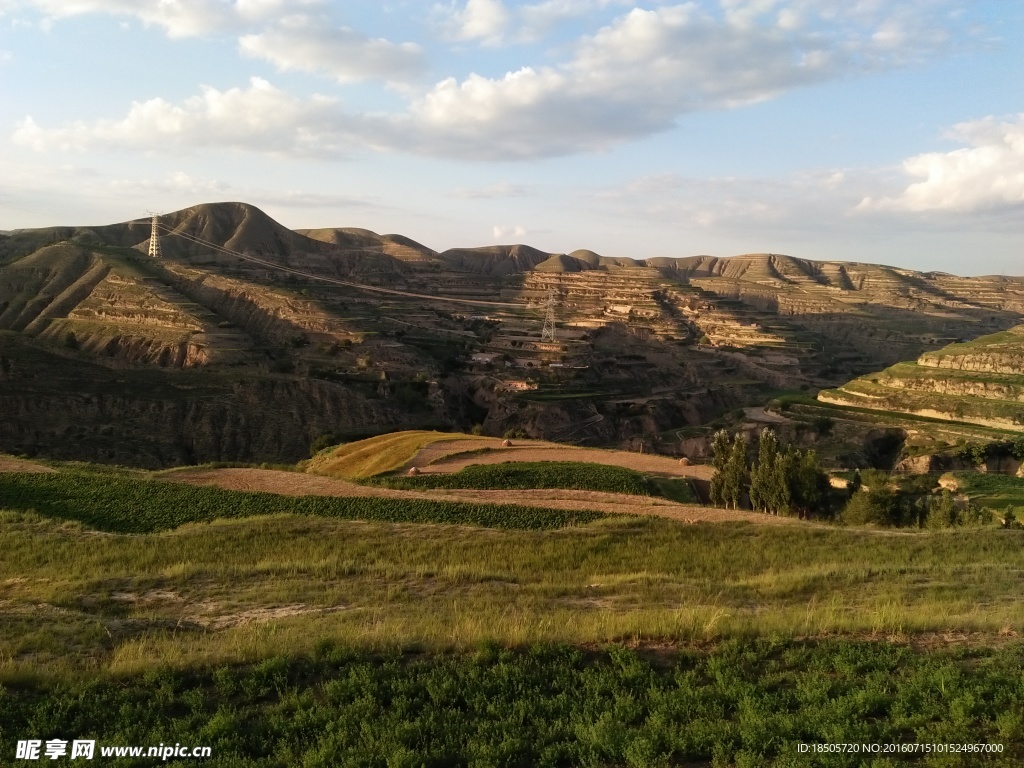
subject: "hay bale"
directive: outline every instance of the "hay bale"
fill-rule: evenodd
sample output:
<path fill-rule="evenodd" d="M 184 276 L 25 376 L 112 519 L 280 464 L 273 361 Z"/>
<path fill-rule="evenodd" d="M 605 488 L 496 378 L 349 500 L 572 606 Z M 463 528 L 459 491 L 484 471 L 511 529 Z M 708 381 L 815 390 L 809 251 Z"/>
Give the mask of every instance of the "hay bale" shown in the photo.
<path fill-rule="evenodd" d="M 408 470 L 407 475 L 410 476 L 416 476 L 420 475 L 420 471 L 417 467 L 413 466 Z"/>
<path fill-rule="evenodd" d="M 691 462 L 688 458 L 684 456 L 684 457 L 680 458 L 679 463 L 682 466 L 690 466 Z"/>
<path fill-rule="evenodd" d="M 502 443 L 502 447 L 511 447 L 513 442 L 509 439 L 505 439 Z"/>

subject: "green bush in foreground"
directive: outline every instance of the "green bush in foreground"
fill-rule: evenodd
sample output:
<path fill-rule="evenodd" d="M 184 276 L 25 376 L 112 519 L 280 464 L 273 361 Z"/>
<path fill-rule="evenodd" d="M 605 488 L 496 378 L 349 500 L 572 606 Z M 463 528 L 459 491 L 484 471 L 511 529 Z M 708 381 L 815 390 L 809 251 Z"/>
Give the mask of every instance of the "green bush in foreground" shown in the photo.
<path fill-rule="evenodd" d="M 394 522 L 467 524 L 490 527 L 520 529 L 550 529 L 590 522 L 605 516 L 598 512 L 554 510 L 516 505 L 491 505 L 411 499 L 349 498 L 318 496 L 293 497 L 268 493 L 231 491 L 213 487 L 77 472 L 55 473 L 0 473 L 0 507 L 35 511 L 43 516 L 78 521 L 100 530 L 119 533 L 148 533 L 172 529 L 187 523 L 206 522 L 218 518 L 240 518 L 281 513 L 292 513 L 336 518 Z"/>
<path fill-rule="evenodd" d="M 1002 753 L 915 755 L 907 763 L 944 766 L 1019 765 L 1024 756 L 1024 689 L 1021 685 L 1024 646 L 1018 644 L 997 650 L 923 652 L 895 644 L 835 640 L 821 643 L 728 643 L 708 651 L 682 651 L 652 661 L 619 646 L 595 654 L 564 646 L 539 646 L 517 652 L 487 645 L 473 655 L 379 657 L 334 648 L 325 641 L 313 659 L 275 658 L 251 665 L 187 671 L 162 670 L 123 680 L 98 679 L 52 684 L 26 682 L 0 690 L 0 755 L 13 758 L 16 738 L 93 738 L 105 745 L 183 744 L 211 746 L 210 766 L 547 766 L 662 766 L 683 765 L 892 766 L 904 764 L 907 755 L 799 752 L 798 744 L 887 744 L 998 745 Z M 118 764 L 142 766 L 153 762 L 122 760 Z"/>
<path fill-rule="evenodd" d="M 372 484 L 401 489 L 482 489 L 505 490 L 555 489 L 585 490 L 651 496 L 651 489 L 642 474 L 619 467 L 600 464 L 579 462 L 509 462 L 497 464 L 477 464 L 468 466 L 456 473 L 430 474 L 413 477 L 384 477 L 372 479 Z"/>

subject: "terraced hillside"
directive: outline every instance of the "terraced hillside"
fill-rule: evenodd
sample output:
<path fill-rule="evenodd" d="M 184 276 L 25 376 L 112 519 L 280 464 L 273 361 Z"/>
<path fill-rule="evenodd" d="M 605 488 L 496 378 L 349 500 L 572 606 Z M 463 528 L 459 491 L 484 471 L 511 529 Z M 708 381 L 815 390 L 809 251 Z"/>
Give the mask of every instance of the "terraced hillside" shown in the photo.
<path fill-rule="evenodd" d="M 519 244 L 437 251 L 402 236 L 346 227 L 291 231 L 250 205 L 218 202 L 161 216 L 162 259 L 148 258 L 149 219 L 97 227 L 57 227 L 0 234 L 0 374 L 8 417 L 0 428 L 0 449 L 159 465 L 182 460 L 296 461 L 320 438 L 342 439 L 404 428 L 469 428 L 477 424 L 490 436 L 513 432 L 547 440 L 679 451 L 678 429 L 705 424 L 729 409 L 761 404 L 772 390 L 829 387 L 892 363 L 939 350 L 948 342 L 1008 329 L 1024 321 L 1024 279 L 965 278 L 872 265 L 800 260 L 774 254 L 635 260 L 582 250 L 560 255 Z M 549 297 L 553 298 L 557 338 L 540 339 Z M 258 439 L 263 419 L 276 424 L 274 440 Z M 82 399 L 99 391 L 113 394 L 86 407 Z M 197 443 L 185 437 L 197 429 L 207 437 Z"/>
<path fill-rule="evenodd" d="M 984 336 L 969 342 L 953 344 L 936 351 L 923 354 L 913 363 L 900 363 L 876 374 L 860 377 L 836 389 L 821 392 L 818 397 L 822 402 L 854 406 L 875 411 L 903 413 L 1024 432 L 1024 324 L 1002 332 Z"/>

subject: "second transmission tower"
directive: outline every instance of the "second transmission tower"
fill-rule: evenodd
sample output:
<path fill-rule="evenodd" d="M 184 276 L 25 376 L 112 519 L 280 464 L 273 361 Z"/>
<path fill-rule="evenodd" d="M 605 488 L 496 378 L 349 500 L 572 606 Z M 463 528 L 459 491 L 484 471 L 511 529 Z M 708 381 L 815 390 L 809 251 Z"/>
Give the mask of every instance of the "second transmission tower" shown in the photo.
<path fill-rule="evenodd" d="M 553 287 L 549 287 L 547 296 L 546 311 L 541 336 L 541 342 L 548 342 L 552 343 L 556 341 L 556 324 L 555 305 L 556 295 Z"/>

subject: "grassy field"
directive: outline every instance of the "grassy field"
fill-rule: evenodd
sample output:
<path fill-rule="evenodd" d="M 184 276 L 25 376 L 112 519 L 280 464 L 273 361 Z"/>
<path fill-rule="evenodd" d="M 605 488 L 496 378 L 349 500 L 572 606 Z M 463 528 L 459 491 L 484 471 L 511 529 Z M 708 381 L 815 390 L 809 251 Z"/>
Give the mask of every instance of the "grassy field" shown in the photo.
<path fill-rule="evenodd" d="M 928 766 L 1019 765 L 1024 756 L 1024 692 L 1019 681 L 1024 652 L 1021 644 L 999 650 L 922 652 L 905 646 L 830 640 L 822 643 L 730 642 L 711 649 L 650 657 L 620 648 L 591 652 L 560 646 L 511 651 L 484 644 L 473 653 L 435 656 L 358 653 L 322 642 L 308 658 L 272 658 L 260 663 L 51 684 L 29 682 L 0 694 L 0 753 L 13 756 L 15 739 L 29 735 L 44 739 L 75 734 L 108 745 L 175 743 L 211 746 L 212 758 L 202 765 L 326 768 L 337 766 L 623 766 L 653 768 L 672 765 L 757 766 L 896 766 L 903 755 L 801 754 L 798 744 L 983 744 L 1002 750 L 995 754 L 960 753 L 917 756 L 913 764 Z M 153 765 L 153 760 L 117 764 Z"/>
<path fill-rule="evenodd" d="M 416 647 L 432 651 L 470 648 L 485 640 L 513 646 L 534 643 L 687 643 L 739 638 L 839 635 L 901 637 L 940 632 L 977 633 L 990 637 L 1021 632 L 1021 554 L 1024 532 L 980 529 L 930 533 L 886 534 L 819 527 L 775 527 L 747 525 L 683 525 L 649 518 L 605 518 L 585 526 L 546 531 L 354 521 L 300 515 L 276 515 L 189 525 L 159 534 L 112 535 L 26 513 L 8 512 L 0 520 L 0 600 L 7 625 L 0 637 L 0 669 L 87 667 L 136 672 L 165 662 L 176 666 L 258 660 L 270 654 L 308 652 L 321 637 L 369 650 Z"/>
<path fill-rule="evenodd" d="M 423 431 L 406 431 L 382 435 L 324 450 L 310 460 L 307 465 L 308 471 L 350 480 L 358 480 L 398 469 L 414 457 L 419 450 L 433 443 L 446 440 L 473 440 L 473 436 L 464 434 Z"/>
<path fill-rule="evenodd" d="M 12 756 L 16 738 L 84 737 L 115 745 L 175 743 L 212 746 L 216 766 L 479 766 L 864 765 L 864 754 L 802 755 L 798 743 L 991 743 L 1005 750 L 984 764 L 1014 766 L 1024 759 L 1022 564 L 1024 531 L 986 528 L 885 533 L 816 525 L 684 524 L 657 518 L 591 515 L 508 506 L 282 496 L 174 484 L 131 473 L 66 468 L 53 474 L 0 474 L 0 506 L 37 510 L 0 512 L 0 763 Z M 977 753 L 921 756 L 920 765 L 977 766 Z M 901 765 L 879 755 L 872 765 Z"/>

